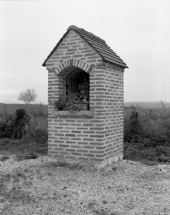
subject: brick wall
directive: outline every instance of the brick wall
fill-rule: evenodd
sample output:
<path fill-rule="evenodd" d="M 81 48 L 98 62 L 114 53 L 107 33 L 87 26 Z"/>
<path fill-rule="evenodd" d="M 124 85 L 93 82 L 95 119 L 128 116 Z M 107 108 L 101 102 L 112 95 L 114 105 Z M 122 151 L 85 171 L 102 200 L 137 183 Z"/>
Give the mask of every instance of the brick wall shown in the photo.
<path fill-rule="evenodd" d="M 58 99 L 61 94 L 65 94 L 66 84 L 66 76 L 71 72 L 73 67 L 78 67 L 89 73 L 90 81 L 90 111 L 94 114 L 90 117 L 83 114 L 78 116 L 69 114 L 65 117 L 55 110 L 53 106 L 49 104 L 48 109 L 48 131 L 49 135 L 48 146 L 48 154 L 58 158 L 64 158 L 77 159 L 82 161 L 93 162 L 107 161 L 113 159 L 122 158 L 123 148 L 123 69 L 121 68 L 102 61 L 101 57 L 72 29 L 69 33 L 62 41 L 57 49 L 48 60 L 46 65 L 48 72 L 48 100 L 51 101 Z"/>

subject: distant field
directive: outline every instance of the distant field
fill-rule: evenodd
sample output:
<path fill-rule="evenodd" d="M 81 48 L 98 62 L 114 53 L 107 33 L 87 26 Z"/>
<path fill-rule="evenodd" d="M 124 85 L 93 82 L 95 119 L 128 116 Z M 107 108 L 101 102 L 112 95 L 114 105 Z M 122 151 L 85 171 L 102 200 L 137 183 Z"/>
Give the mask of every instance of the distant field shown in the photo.
<path fill-rule="evenodd" d="M 166 113 L 170 114 L 170 108 L 169 103 L 164 103 L 165 108 L 163 107 L 161 103 L 158 103 L 154 102 L 148 103 L 140 102 L 142 103 L 129 102 L 125 102 L 124 105 L 124 115 L 125 117 L 129 117 L 130 116 L 134 106 L 139 114 L 139 115 L 150 116 L 156 115 L 158 116 L 163 114 Z M 48 110 L 48 105 L 36 104 L 31 104 L 27 105 L 23 104 L 6 104 L 0 103 L 0 118 L 3 118 L 5 115 L 5 111 L 7 114 L 16 113 L 14 112 L 18 109 L 24 108 L 35 115 L 43 115 L 47 116 Z"/>
<path fill-rule="evenodd" d="M 170 115 L 170 109 L 166 109 L 160 108 L 161 109 L 155 108 L 157 109 L 140 108 L 135 108 L 135 111 L 137 111 L 140 117 L 141 116 L 148 116 L 146 117 L 153 116 L 158 116 L 158 117 L 162 115 Z M 124 110 L 124 116 L 126 117 L 130 117 L 131 114 L 133 110 L 133 108 L 129 107 L 125 107 Z"/>
<path fill-rule="evenodd" d="M 34 114 L 36 122 L 36 124 L 38 128 L 47 129 L 47 105 L 35 104 L 26 105 L 22 104 L 5 104 L 0 103 L 0 122 L 5 120 L 5 112 L 8 116 L 8 114 L 16 113 L 14 112 L 18 109 L 24 109 L 24 108 L 30 112 Z"/>
<path fill-rule="evenodd" d="M 42 114 L 47 115 L 47 105 L 37 104 L 27 104 L 29 105 L 21 104 L 6 104 L 0 103 L 0 115 L 5 114 L 5 112 L 8 114 L 14 113 L 16 111 L 14 110 L 21 109 L 25 109 L 35 114 L 44 113 Z"/>
<path fill-rule="evenodd" d="M 162 109 L 163 107 L 163 110 L 165 106 L 166 109 L 170 109 L 170 102 L 164 102 L 158 101 L 160 102 L 125 102 L 124 105 L 126 107 L 134 106 L 139 108 L 150 109 Z"/>
<path fill-rule="evenodd" d="M 161 102 L 129 102 L 125 102 L 124 105 L 124 115 L 125 117 L 129 117 L 134 108 L 135 108 L 137 112 L 138 112 L 140 116 L 159 116 L 163 114 L 170 114 L 170 103 L 166 102 L 161 103 Z"/>

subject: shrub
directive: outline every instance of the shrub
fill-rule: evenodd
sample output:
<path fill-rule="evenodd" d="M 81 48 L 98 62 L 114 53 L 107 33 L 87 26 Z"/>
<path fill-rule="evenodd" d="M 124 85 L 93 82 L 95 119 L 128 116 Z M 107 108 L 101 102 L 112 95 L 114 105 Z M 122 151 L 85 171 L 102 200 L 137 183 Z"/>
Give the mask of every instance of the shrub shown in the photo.
<path fill-rule="evenodd" d="M 4 156 L 0 157 L 0 161 L 4 161 L 9 159 L 10 158 L 9 155 L 2 155 Z"/>
<path fill-rule="evenodd" d="M 141 150 L 138 149 L 136 145 L 132 145 L 132 144 L 127 142 L 123 145 L 125 145 L 124 149 L 124 153 L 122 154 L 124 154 L 123 159 L 139 160 L 140 159 L 144 156 L 143 155 L 141 151 Z"/>
<path fill-rule="evenodd" d="M 9 144 L 10 143 L 10 139 L 6 138 L 2 139 L 0 141 L 0 146 L 5 146 Z"/>
<path fill-rule="evenodd" d="M 7 125 L 6 122 L 0 122 L 0 139 L 4 138 L 5 134 L 4 136 L 5 129 Z"/>
<path fill-rule="evenodd" d="M 164 155 L 170 158 L 170 147 L 164 146 L 157 146 L 156 149 L 156 154 L 157 156 Z"/>
<path fill-rule="evenodd" d="M 168 140 L 167 137 L 166 137 L 155 135 L 156 136 L 152 136 L 149 138 L 150 142 L 150 146 L 154 147 L 159 146 L 167 145 L 168 144 Z"/>
<path fill-rule="evenodd" d="M 139 117 L 136 113 L 134 109 L 133 111 L 130 118 L 129 119 L 125 118 L 125 122 L 124 139 L 125 140 L 124 147 L 124 158 L 127 159 L 137 160 L 146 159 L 151 161 L 166 162 L 170 162 L 170 117 L 169 115 L 165 116 L 165 115 L 157 117 L 141 116 Z"/>
<path fill-rule="evenodd" d="M 35 149 L 36 154 L 37 153 L 44 154 L 44 155 L 48 153 L 48 149 L 47 145 L 44 145 L 40 147 L 37 147 L 37 149 Z"/>
<path fill-rule="evenodd" d="M 43 145 L 47 142 L 48 138 L 48 133 L 46 129 L 37 128 L 37 129 L 32 130 L 32 131 L 28 136 L 27 134 L 27 138 L 31 138 L 40 145 Z"/>
<path fill-rule="evenodd" d="M 34 159 L 38 158 L 38 155 L 32 151 L 26 154 L 20 154 L 16 155 L 16 159 L 19 161 L 25 160 Z"/>
<path fill-rule="evenodd" d="M 27 113 L 25 109 L 20 109 L 16 110 L 15 114 L 11 114 L 7 120 L 0 123 L 0 139 L 5 138 L 21 139 L 26 135 L 28 136 L 33 133 L 37 134 L 33 136 L 35 136 L 39 135 L 36 139 L 40 138 L 40 142 L 43 142 L 42 138 L 47 139 L 46 136 L 47 136 L 45 132 L 44 131 L 45 135 L 41 135 L 41 138 L 39 134 L 41 132 L 41 134 L 44 132 L 42 132 L 38 130 L 35 131 L 36 122 L 34 116 L 31 114 Z"/>
<path fill-rule="evenodd" d="M 143 133 L 141 124 L 140 123 L 138 114 L 135 110 L 134 108 L 131 114 L 130 119 L 127 121 L 125 121 L 124 137 L 124 141 L 130 142 L 134 137 L 135 136 L 142 136 Z"/>
<path fill-rule="evenodd" d="M 155 154 L 155 149 L 151 147 L 150 148 L 146 148 L 141 151 L 141 155 L 142 159 L 147 159 L 153 161 L 154 161 L 156 157 Z"/>
<path fill-rule="evenodd" d="M 46 143 L 48 139 L 48 134 L 47 130 L 38 128 L 38 129 L 35 130 L 35 133 L 34 140 L 38 143 L 42 145 Z"/>
<path fill-rule="evenodd" d="M 11 114 L 6 121 L 0 123 L 0 138 L 10 138 L 21 139 L 26 132 L 26 126 L 29 122 L 30 118 L 29 114 L 26 113 L 25 109 L 17 109 L 15 113 L 16 114 Z"/>
<path fill-rule="evenodd" d="M 156 159 L 160 162 L 169 162 L 170 161 L 169 157 L 168 157 L 164 155 L 161 155 Z"/>

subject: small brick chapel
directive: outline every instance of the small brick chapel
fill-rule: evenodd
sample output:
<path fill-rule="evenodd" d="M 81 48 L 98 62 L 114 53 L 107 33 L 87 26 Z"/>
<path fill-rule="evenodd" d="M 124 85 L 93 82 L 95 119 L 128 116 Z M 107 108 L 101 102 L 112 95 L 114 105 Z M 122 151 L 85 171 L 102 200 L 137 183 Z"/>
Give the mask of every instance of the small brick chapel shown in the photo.
<path fill-rule="evenodd" d="M 43 64 L 48 71 L 48 154 L 58 160 L 62 159 L 75 159 L 80 162 L 85 162 L 90 163 L 107 165 L 123 158 L 123 145 L 124 123 L 124 69 L 128 68 L 124 61 L 109 47 L 103 39 L 81 28 L 71 25 L 66 32 L 53 49 Z M 57 110 L 54 106 L 53 101 L 57 100 L 62 95 L 69 95 L 78 91 L 85 94 L 88 101 L 87 109 L 74 112 L 67 110 Z"/>

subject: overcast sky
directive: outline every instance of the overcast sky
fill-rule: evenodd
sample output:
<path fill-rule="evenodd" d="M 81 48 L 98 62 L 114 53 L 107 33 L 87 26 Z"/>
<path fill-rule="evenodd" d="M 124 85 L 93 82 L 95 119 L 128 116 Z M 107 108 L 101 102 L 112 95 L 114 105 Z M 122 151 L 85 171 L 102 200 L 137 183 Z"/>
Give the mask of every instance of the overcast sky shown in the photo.
<path fill-rule="evenodd" d="M 0 102 L 17 103 L 17 98 L 19 93 L 27 89 L 35 89 L 38 95 L 36 103 L 42 103 L 47 104 L 47 69 L 41 66 L 47 56 L 63 35 L 70 25 L 75 25 L 86 30 L 91 32 L 105 40 L 108 45 L 120 56 L 129 67 L 129 69 L 125 69 L 124 83 L 125 98 L 125 102 L 132 101 L 165 101 L 170 102 L 170 4 L 170 0 L 68 0 L 44 1 L 0 1 Z"/>

